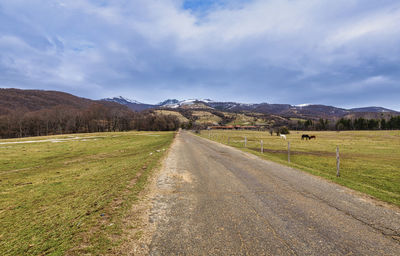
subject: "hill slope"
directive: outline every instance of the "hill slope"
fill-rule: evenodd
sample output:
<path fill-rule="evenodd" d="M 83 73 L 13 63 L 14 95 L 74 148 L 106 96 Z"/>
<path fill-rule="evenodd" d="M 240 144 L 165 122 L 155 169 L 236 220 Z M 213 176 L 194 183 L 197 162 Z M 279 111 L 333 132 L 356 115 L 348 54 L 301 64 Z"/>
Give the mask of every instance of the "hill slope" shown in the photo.
<path fill-rule="evenodd" d="M 125 98 L 121 96 L 117 97 L 109 98 L 107 98 L 100 100 L 103 102 L 113 102 L 124 105 L 131 109 L 131 110 L 138 111 L 142 111 L 148 109 L 156 108 L 157 106 L 158 105 L 147 104 L 139 102 L 134 100 L 130 100 Z"/>
<path fill-rule="evenodd" d="M 50 109 L 59 106 L 61 106 L 79 110 L 85 109 L 96 103 L 106 107 L 111 107 L 126 111 L 128 107 L 117 103 L 102 101 L 97 101 L 79 97 L 63 92 L 55 91 L 33 90 L 9 89 L 0 89 L 0 115 L 5 115 L 15 111 L 26 112 L 32 112 L 46 109 Z"/>

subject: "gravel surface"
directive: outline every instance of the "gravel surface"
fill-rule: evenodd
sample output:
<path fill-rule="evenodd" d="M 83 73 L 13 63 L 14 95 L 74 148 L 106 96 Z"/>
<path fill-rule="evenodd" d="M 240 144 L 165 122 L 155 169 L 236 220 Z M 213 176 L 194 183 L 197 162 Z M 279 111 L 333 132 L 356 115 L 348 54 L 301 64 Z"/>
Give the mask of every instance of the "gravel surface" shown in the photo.
<path fill-rule="evenodd" d="M 400 211 L 395 207 L 391 207 L 343 187 L 294 169 L 261 159 L 250 154 L 198 137 L 187 132 L 180 132 L 173 145 L 157 183 L 158 192 L 153 201 L 150 220 L 156 227 L 149 249 L 150 255 L 343 255 L 400 255 Z"/>

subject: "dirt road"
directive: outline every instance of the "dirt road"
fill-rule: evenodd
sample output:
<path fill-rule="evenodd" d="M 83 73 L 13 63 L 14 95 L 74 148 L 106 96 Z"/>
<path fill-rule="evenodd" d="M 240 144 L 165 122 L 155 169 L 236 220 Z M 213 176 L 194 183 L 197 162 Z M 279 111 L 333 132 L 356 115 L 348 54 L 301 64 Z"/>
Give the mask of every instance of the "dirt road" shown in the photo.
<path fill-rule="evenodd" d="M 400 255 L 400 212 L 395 208 L 379 206 L 379 202 L 369 199 L 350 190 L 297 170 L 274 163 L 262 160 L 249 154 L 198 137 L 187 132 L 180 132 L 165 163 L 165 167 L 157 181 L 159 192 L 155 198 L 150 220 L 157 226 L 149 249 L 151 255 L 343 255 Z"/>

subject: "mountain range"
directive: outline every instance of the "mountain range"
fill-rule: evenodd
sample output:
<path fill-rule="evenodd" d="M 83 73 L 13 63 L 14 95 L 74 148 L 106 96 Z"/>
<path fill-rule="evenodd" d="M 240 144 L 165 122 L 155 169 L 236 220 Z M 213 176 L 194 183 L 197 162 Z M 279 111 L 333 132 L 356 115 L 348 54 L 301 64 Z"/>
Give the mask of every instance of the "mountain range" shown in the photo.
<path fill-rule="evenodd" d="M 0 89 L 0 138 L 5 138 L 83 132 L 118 131 L 133 129 L 166 130 L 182 127 L 188 129 L 203 129 L 210 126 L 248 126 L 271 130 L 284 127 L 294 130 L 309 129 L 322 129 L 335 130 L 340 118 L 353 119 L 374 119 L 375 124 L 392 121 L 396 116 L 400 116 L 400 112 L 380 107 L 371 107 L 347 109 L 323 105 L 303 104 L 299 105 L 262 103 L 248 104 L 233 102 L 220 102 L 207 99 L 191 99 L 185 100 L 169 99 L 156 104 L 147 104 L 121 97 L 117 97 L 100 100 L 93 100 L 72 95 L 64 92 L 55 91 L 10 89 Z M 375 125 L 374 129 L 381 128 Z"/>
<path fill-rule="evenodd" d="M 151 110 L 155 113 L 171 115 L 176 115 L 181 121 L 196 121 L 200 123 L 206 123 L 208 122 L 221 124 L 242 122 L 245 123 L 265 123 L 269 120 L 275 120 L 275 123 L 309 119 L 316 120 L 321 118 L 328 119 L 333 121 L 343 117 L 348 118 L 356 118 L 361 117 L 370 119 L 387 118 L 400 115 L 397 111 L 381 107 L 370 107 L 347 109 L 331 106 L 311 104 L 292 105 L 288 104 L 277 104 L 263 103 L 249 104 L 234 102 L 227 102 L 215 101 L 208 99 L 189 99 L 185 100 L 169 99 L 156 104 L 148 104 L 125 98 L 121 96 L 99 100 L 93 100 L 72 95 L 64 92 L 54 91 L 9 89 L 0 89 L 0 116 L 10 114 L 19 111 L 18 113 L 24 113 L 56 108 L 65 109 L 69 111 L 87 109 L 94 104 L 99 104 L 108 109 L 116 110 L 123 112 L 129 109 L 136 111 Z"/>
<path fill-rule="evenodd" d="M 140 111 L 147 109 L 168 109 L 172 110 L 183 109 L 195 109 L 214 110 L 232 112 L 252 112 L 257 113 L 278 115 L 283 117 L 316 118 L 325 118 L 330 119 L 344 117 L 350 115 L 359 116 L 367 113 L 374 118 L 384 115 L 391 114 L 396 115 L 400 112 L 386 108 L 373 106 L 369 107 L 347 109 L 317 104 L 303 104 L 299 105 L 260 103 L 250 104 L 234 102 L 221 102 L 208 99 L 191 99 L 185 100 L 169 99 L 156 104 L 148 104 L 128 99 L 120 96 L 118 97 L 102 99 L 104 101 L 116 102 L 120 104 L 128 106 L 131 110 Z"/>

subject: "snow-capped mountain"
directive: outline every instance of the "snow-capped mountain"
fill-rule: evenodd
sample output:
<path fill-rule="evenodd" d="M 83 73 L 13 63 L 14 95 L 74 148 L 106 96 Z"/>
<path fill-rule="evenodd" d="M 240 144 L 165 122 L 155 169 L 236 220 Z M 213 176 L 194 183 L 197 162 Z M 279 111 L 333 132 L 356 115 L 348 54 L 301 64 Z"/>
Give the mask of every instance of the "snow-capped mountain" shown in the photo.
<path fill-rule="evenodd" d="M 380 107 L 371 107 L 348 109 L 316 104 L 301 104 L 297 105 L 283 104 L 277 104 L 261 103 L 249 104 L 233 102 L 219 102 L 208 99 L 188 99 L 184 100 L 170 99 L 161 102 L 157 104 L 147 104 L 132 100 L 120 96 L 118 97 L 103 99 L 103 100 L 116 102 L 127 106 L 136 111 L 140 111 L 148 109 L 166 108 L 167 109 L 212 109 L 221 111 L 238 112 L 246 111 L 251 112 L 291 117 L 303 117 L 301 118 L 316 117 L 331 118 L 342 117 L 354 113 L 398 113 L 395 111 Z"/>
<path fill-rule="evenodd" d="M 181 101 L 174 99 L 169 99 L 165 101 L 159 103 L 158 106 L 166 108 L 178 108 L 180 107 L 193 105 L 196 106 L 200 104 L 205 104 L 212 103 L 213 101 L 209 99 L 193 99 L 181 100 Z M 208 108 L 208 106 L 204 106 L 207 108 Z M 201 106 L 198 107 L 201 108 Z"/>
<path fill-rule="evenodd" d="M 120 104 L 125 105 L 134 110 L 139 111 L 147 109 L 162 108 L 179 108 L 183 107 L 188 108 L 211 108 L 205 104 L 213 103 L 213 101 L 209 99 L 189 99 L 180 101 L 176 99 L 168 99 L 157 104 L 147 104 L 139 102 L 135 100 L 128 99 L 121 96 L 116 97 L 101 99 L 104 101 L 109 101 L 116 102 Z"/>
<path fill-rule="evenodd" d="M 121 96 L 117 96 L 119 97 L 108 98 L 102 99 L 102 101 L 106 101 L 115 102 L 126 106 L 135 111 L 140 111 L 153 108 L 157 107 L 155 105 L 142 103 L 135 100 L 125 98 Z"/>
<path fill-rule="evenodd" d="M 117 103 L 125 105 L 130 103 L 135 104 L 144 104 L 135 100 L 130 99 L 122 97 L 123 96 L 117 96 L 119 97 L 107 98 L 101 100 L 108 101 L 117 102 Z"/>
<path fill-rule="evenodd" d="M 157 104 L 159 106 L 174 105 L 179 103 L 179 100 L 175 99 L 168 99 L 164 101 Z"/>

